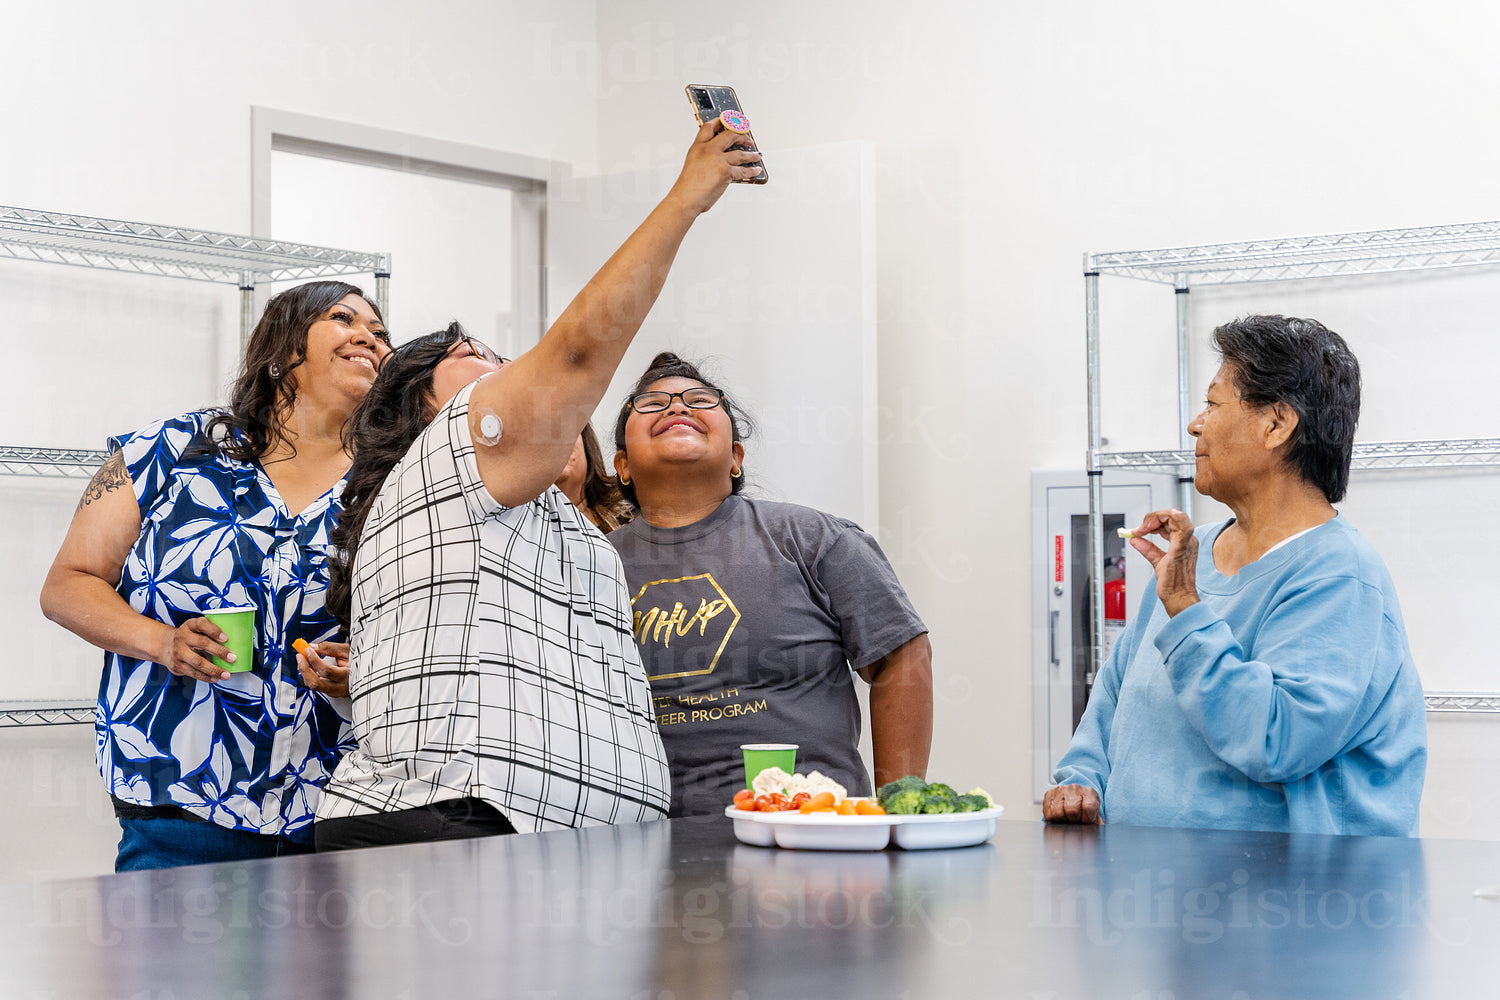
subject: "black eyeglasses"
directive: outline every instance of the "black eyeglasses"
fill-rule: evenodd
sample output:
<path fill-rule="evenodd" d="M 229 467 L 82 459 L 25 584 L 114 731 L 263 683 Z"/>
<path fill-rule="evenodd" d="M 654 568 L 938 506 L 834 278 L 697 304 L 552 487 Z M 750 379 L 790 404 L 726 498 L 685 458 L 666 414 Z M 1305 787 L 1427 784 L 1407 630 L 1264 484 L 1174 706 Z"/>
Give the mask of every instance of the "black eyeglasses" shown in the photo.
<path fill-rule="evenodd" d="M 635 412 L 645 414 L 660 412 L 666 410 L 671 404 L 673 398 L 680 398 L 685 406 L 696 409 L 707 409 L 714 408 L 722 404 L 725 398 L 723 392 L 717 389 L 706 387 L 694 387 L 678 392 L 669 392 L 657 390 L 640 392 L 630 397 L 628 403 Z"/>

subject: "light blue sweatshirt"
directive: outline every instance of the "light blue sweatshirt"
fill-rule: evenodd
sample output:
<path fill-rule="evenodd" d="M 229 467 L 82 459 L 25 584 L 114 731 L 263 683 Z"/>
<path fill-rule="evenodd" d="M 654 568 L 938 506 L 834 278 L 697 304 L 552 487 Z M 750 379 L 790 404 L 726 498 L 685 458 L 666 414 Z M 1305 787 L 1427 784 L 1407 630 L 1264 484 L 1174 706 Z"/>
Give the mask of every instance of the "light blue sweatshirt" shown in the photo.
<path fill-rule="evenodd" d="M 1226 577 L 1215 569 L 1211 549 L 1224 524 L 1198 528 L 1197 603 L 1170 619 L 1156 595 L 1154 578 L 1100 673 L 1072 744 L 1053 775 L 1057 783 L 1089 785 L 1100 794 L 1105 821 L 1130 824 L 1372 835 L 1415 836 L 1426 762 L 1425 706 L 1392 581 L 1380 557 L 1340 515 Z"/>

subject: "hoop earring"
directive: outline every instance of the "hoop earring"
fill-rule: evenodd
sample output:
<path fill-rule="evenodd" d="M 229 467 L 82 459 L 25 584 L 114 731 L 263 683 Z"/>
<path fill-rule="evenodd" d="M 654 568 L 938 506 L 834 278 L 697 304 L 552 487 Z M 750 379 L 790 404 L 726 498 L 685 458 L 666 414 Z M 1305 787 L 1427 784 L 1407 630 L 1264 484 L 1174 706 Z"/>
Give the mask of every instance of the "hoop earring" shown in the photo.
<path fill-rule="evenodd" d="M 740 479 L 742 476 L 742 469 L 736 469 L 731 471 L 731 479 Z"/>
<path fill-rule="evenodd" d="M 620 484 L 626 486 L 630 485 L 631 481 L 630 479 L 623 476 L 619 476 L 618 480 Z"/>
<path fill-rule="evenodd" d="M 273 362 L 267 366 L 267 373 L 272 380 L 279 380 L 282 375 L 282 372 L 279 366 Z"/>

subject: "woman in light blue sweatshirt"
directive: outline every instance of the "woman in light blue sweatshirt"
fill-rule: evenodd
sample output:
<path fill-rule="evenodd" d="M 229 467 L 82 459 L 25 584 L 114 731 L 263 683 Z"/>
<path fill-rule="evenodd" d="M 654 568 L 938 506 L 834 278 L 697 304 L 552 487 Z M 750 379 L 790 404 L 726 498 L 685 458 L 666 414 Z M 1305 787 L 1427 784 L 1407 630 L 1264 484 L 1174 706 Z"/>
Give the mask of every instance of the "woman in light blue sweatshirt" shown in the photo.
<path fill-rule="evenodd" d="M 1210 384 L 1204 409 L 1187 428 L 1196 440 L 1196 488 L 1231 508 L 1234 520 L 1197 529 L 1178 509 L 1149 513 L 1129 543 L 1153 564 L 1155 576 L 1134 619 L 1114 646 L 1042 808 L 1047 821 L 1231 828 L 1365 835 L 1416 835 L 1426 760 L 1425 706 L 1392 580 L 1378 555 L 1332 506 L 1345 495 L 1360 401 L 1359 363 L 1339 336 L 1313 320 L 1256 315 L 1221 326 L 1213 336 L 1223 362 Z M 1142 535 L 1161 536 L 1163 550 Z"/>

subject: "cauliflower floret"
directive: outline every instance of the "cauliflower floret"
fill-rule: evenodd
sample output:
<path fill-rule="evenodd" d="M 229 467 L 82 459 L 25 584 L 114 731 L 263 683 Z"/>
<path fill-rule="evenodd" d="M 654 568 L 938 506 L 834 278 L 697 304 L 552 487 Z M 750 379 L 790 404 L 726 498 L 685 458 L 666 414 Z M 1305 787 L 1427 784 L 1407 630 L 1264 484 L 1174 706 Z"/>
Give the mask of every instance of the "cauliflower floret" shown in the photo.
<path fill-rule="evenodd" d="M 757 795 L 767 795 L 779 792 L 789 798 L 801 792 L 807 792 L 814 796 L 823 792 L 832 792 L 836 803 L 847 797 L 847 788 L 816 770 L 807 775 L 787 773 L 779 767 L 770 767 L 760 772 L 752 783 L 752 790 Z"/>
<path fill-rule="evenodd" d="M 805 776 L 798 774 L 791 776 L 788 795 L 795 795 L 801 792 L 807 792 L 811 795 L 815 796 L 823 792 L 832 792 L 835 802 L 842 801 L 847 795 L 847 788 L 816 770 Z"/>
<path fill-rule="evenodd" d="M 752 782 L 752 789 L 755 795 L 768 795 L 779 792 L 788 796 L 792 793 L 787 791 L 787 787 L 794 777 L 778 767 L 772 766 L 761 771 Z"/>

